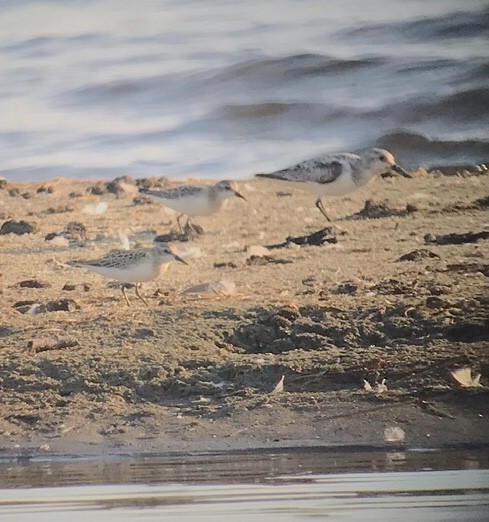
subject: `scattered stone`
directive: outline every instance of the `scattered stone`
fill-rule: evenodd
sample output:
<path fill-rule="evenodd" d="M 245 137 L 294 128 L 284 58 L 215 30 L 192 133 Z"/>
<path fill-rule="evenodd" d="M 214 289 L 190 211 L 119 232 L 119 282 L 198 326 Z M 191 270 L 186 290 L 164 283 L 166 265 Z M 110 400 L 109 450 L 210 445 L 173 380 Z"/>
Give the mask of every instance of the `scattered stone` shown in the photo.
<path fill-rule="evenodd" d="M 85 241 L 87 238 L 87 230 L 84 224 L 77 222 L 69 222 L 65 227 L 61 234 L 67 239 L 77 241 Z"/>
<path fill-rule="evenodd" d="M 72 212 L 74 211 L 74 207 L 70 205 L 61 205 L 63 206 L 53 207 L 48 207 L 45 212 L 47 214 L 56 214 L 63 213 Z"/>
<path fill-rule="evenodd" d="M 169 233 L 160 235 L 156 237 L 155 236 L 154 242 L 161 242 L 166 243 L 178 241 L 181 242 L 188 242 L 189 240 L 189 236 L 185 234 L 175 233 L 176 232 L 171 232 Z"/>
<path fill-rule="evenodd" d="M 74 347 L 79 345 L 79 341 L 72 337 L 64 337 L 52 336 L 50 337 L 42 337 L 30 340 L 28 343 L 27 350 L 30 354 L 34 355 L 46 351 L 53 350 L 57 350 Z"/>
<path fill-rule="evenodd" d="M 51 194 L 54 193 L 54 187 L 51 185 L 47 186 L 45 185 L 41 185 L 36 191 L 36 193 L 47 193 Z"/>
<path fill-rule="evenodd" d="M 326 227 L 322 229 L 305 236 L 293 237 L 288 236 L 283 243 L 269 245 L 265 248 L 272 249 L 282 248 L 286 247 L 292 243 L 301 246 L 320 246 L 326 243 L 334 244 L 338 242 L 333 227 Z"/>
<path fill-rule="evenodd" d="M 169 188 L 169 182 L 168 178 L 164 177 L 149 177 L 145 178 L 136 179 L 136 184 L 139 189 L 144 189 L 146 190 L 156 188 Z"/>
<path fill-rule="evenodd" d="M 133 192 L 137 192 L 138 188 L 136 187 L 134 178 L 127 176 L 122 176 L 114 179 L 106 184 L 106 192 L 115 194 L 117 198 L 129 193 Z"/>
<path fill-rule="evenodd" d="M 408 203 L 405 208 L 398 209 L 389 207 L 386 203 L 378 203 L 371 200 L 366 200 L 363 209 L 349 217 L 348 219 L 358 220 L 359 219 L 377 219 L 389 217 L 404 217 L 413 213 L 418 210 L 416 206 Z"/>
<path fill-rule="evenodd" d="M 213 268 L 237 268 L 237 265 L 233 262 L 215 262 L 213 266 L 215 267 Z"/>
<path fill-rule="evenodd" d="M 489 264 L 469 263 L 465 264 L 453 264 L 447 265 L 447 270 L 459 272 L 464 273 L 475 273 L 479 272 L 485 276 L 489 278 Z"/>
<path fill-rule="evenodd" d="M 251 266 L 259 266 L 269 264 L 290 264 L 294 261 L 279 258 L 269 255 L 264 256 L 262 255 L 253 255 L 246 259 L 246 265 Z"/>
<path fill-rule="evenodd" d="M 427 249 L 417 249 L 413 251 L 403 255 L 399 257 L 397 261 L 418 261 L 423 259 L 432 258 L 439 259 L 441 257 Z"/>
<path fill-rule="evenodd" d="M 486 174 L 488 170 L 487 166 L 484 164 L 477 165 L 463 164 L 461 165 L 449 165 L 435 166 L 431 167 L 428 171 L 430 173 L 440 173 L 446 176 L 460 176 L 465 177 L 474 176 L 478 176 Z"/>
<path fill-rule="evenodd" d="M 412 283 L 405 282 L 395 279 L 385 279 L 372 286 L 371 290 L 376 293 L 380 295 L 414 295 L 418 292 L 415 287 Z"/>
<path fill-rule="evenodd" d="M 34 197 L 34 195 L 33 194 L 29 192 L 24 192 L 26 193 L 22 193 L 22 195 L 21 195 L 23 199 L 30 199 Z"/>
<path fill-rule="evenodd" d="M 476 199 L 473 203 L 473 208 L 482 209 L 480 210 L 489 208 L 489 196 L 487 196 L 482 198 Z"/>
<path fill-rule="evenodd" d="M 489 231 L 480 231 L 482 232 L 453 233 L 441 235 L 427 234 L 424 237 L 425 243 L 428 244 L 447 245 L 451 245 L 469 243 L 475 243 L 482 239 L 489 239 Z"/>
<path fill-rule="evenodd" d="M 139 328 L 141 329 L 136 329 L 134 333 L 134 337 L 137 338 L 141 339 L 155 336 L 155 331 L 149 328 Z"/>
<path fill-rule="evenodd" d="M 2 177 L 0 177 L 0 190 L 5 188 L 7 184 L 7 182 L 6 178 Z"/>
<path fill-rule="evenodd" d="M 49 288 L 51 285 L 47 283 L 44 283 L 36 279 L 29 279 L 31 280 L 26 280 L 18 282 L 19 286 L 19 287 L 28 288 Z"/>
<path fill-rule="evenodd" d="M 91 186 L 86 189 L 86 192 L 91 195 L 97 195 L 99 196 L 104 194 L 105 192 L 105 187 L 104 187 L 100 185 L 93 185 L 95 186 Z"/>
<path fill-rule="evenodd" d="M 74 300 L 68 299 L 61 299 L 54 301 L 50 301 L 44 304 L 33 301 L 18 301 L 13 306 L 16 310 L 23 314 L 27 313 L 35 315 L 45 313 L 59 311 L 72 311 L 79 308 L 78 304 Z"/>
<path fill-rule="evenodd" d="M 429 308 L 433 309 L 437 308 L 441 308 L 445 305 L 445 301 L 441 298 L 433 295 L 426 298 L 426 306 Z"/>
<path fill-rule="evenodd" d="M 58 234 L 54 232 L 49 232 L 45 237 L 45 241 L 50 241 L 59 236 L 58 235 Z"/>
<path fill-rule="evenodd" d="M 11 197 L 16 197 L 20 195 L 20 190 L 18 188 L 15 187 L 10 189 L 9 188 L 8 192 Z"/>
<path fill-rule="evenodd" d="M 90 291 L 91 287 L 91 285 L 87 283 L 75 284 L 69 283 L 65 283 L 65 284 L 62 289 L 64 291 L 74 291 L 78 288 L 79 288 L 85 292 L 86 292 Z"/>
<path fill-rule="evenodd" d="M 151 197 L 143 195 L 139 196 L 133 197 L 132 204 L 136 206 L 139 205 L 151 205 L 154 203 Z"/>
<path fill-rule="evenodd" d="M 69 195 L 70 198 L 79 198 L 83 196 L 84 195 L 80 192 L 72 191 L 74 192 L 70 192 Z"/>
<path fill-rule="evenodd" d="M 447 206 L 442 210 L 445 212 L 464 212 L 468 210 L 486 210 L 489 206 L 489 196 L 477 199 L 468 204 L 464 202 L 459 202 L 451 204 Z"/>
<path fill-rule="evenodd" d="M 352 295 L 357 293 L 359 286 L 350 281 L 345 281 L 331 285 L 330 289 L 329 289 L 332 294 L 339 295 Z"/>
<path fill-rule="evenodd" d="M 12 234 L 21 235 L 26 234 L 33 233 L 37 230 L 36 226 L 22 220 L 20 221 L 11 220 L 4 222 L 0 230 L 0 235 L 4 235 L 14 233 Z"/>

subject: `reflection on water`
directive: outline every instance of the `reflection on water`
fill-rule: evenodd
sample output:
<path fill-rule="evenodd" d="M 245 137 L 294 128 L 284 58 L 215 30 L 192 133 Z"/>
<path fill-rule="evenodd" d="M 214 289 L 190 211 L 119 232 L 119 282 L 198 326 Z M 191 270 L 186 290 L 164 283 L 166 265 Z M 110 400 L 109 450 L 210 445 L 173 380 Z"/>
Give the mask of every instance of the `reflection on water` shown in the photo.
<path fill-rule="evenodd" d="M 86 520 L 87 515 L 96 520 L 137 520 L 150 517 L 167 520 L 303 520 L 311 518 L 334 520 L 415 520 L 432 521 L 465 520 L 486 521 L 489 510 L 489 457 L 485 451 L 426 452 L 367 452 L 357 453 L 312 450 L 272 453 L 245 453 L 229 455 L 196 455 L 188 457 L 140 456 L 102 460 L 93 458 L 61 460 L 0 460 L 0 521 L 54 520 Z"/>

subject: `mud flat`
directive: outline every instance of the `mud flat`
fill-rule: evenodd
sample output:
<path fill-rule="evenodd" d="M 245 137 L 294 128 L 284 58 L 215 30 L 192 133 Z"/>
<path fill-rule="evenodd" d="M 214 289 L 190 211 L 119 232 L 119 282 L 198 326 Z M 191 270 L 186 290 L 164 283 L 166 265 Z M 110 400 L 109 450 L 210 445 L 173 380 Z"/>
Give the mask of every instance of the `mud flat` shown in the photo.
<path fill-rule="evenodd" d="M 154 236 L 176 232 L 175 214 L 137 194 L 130 184 L 57 179 L 39 184 L 3 182 L 0 191 L 0 455 L 73 454 L 214 451 L 254 448 L 337 445 L 431 447 L 489 443 L 489 331 L 487 175 L 445 176 L 418 170 L 411 179 L 380 179 L 348 197 L 324 200 L 340 229 L 323 230 L 328 224 L 315 208 L 313 196 L 264 181 L 242 181 L 240 187 L 250 204 L 234 199 L 216 216 L 195 220 L 206 232 L 193 240 L 172 242 L 190 265 L 172 264 L 157 281 L 143 285 L 143 292 L 150 304 L 148 308 L 129 291 L 133 306 L 126 307 L 119 289 L 98 275 L 64 266 L 68 259 L 98 257 L 129 239 L 130 245 L 150 243 Z M 405 440 L 385 441 L 385 428 L 401 428 Z M 172 186 L 173 181 L 139 180 L 140 185 Z M 466 367 L 465 382 L 457 382 L 451 372 Z"/>

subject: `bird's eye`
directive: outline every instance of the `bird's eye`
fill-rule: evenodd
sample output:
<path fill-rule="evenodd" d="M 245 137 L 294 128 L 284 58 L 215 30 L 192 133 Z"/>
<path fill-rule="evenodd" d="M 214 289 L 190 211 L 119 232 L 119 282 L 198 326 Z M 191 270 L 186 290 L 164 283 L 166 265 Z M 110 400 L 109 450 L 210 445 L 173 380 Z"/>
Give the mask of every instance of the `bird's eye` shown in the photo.
<path fill-rule="evenodd" d="M 386 157 L 384 155 L 380 155 L 379 158 L 380 161 L 384 162 L 386 161 Z"/>

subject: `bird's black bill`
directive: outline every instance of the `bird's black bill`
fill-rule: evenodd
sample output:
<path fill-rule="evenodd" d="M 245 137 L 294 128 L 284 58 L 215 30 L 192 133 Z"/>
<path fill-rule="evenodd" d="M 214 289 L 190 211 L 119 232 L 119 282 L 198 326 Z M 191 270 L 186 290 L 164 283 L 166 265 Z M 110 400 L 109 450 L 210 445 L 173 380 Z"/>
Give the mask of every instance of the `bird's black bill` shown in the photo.
<path fill-rule="evenodd" d="M 246 201 L 248 200 L 240 193 L 236 191 L 234 191 L 236 197 L 240 198 Z"/>
<path fill-rule="evenodd" d="M 173 254 L 175 260 L 182 263 L 186 265 L 188 265 L 188 264 L 184 259 L 179 256 L 175 254 Z"/>
<path fill-rule="evenodd" d="M 409 174 L 397 164 L 393 164 L 391 168 L 393 171 L 401 175 L 406 178 L 411 178 L 411 175 Z"/>

